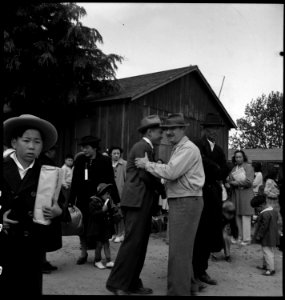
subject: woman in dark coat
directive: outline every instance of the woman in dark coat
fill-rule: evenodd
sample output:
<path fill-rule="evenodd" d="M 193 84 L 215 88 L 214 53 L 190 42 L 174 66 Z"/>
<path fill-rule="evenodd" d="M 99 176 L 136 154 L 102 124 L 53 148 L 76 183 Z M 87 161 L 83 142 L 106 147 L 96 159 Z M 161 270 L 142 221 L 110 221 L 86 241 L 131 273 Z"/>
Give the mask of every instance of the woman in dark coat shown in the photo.
<path fill-rule="evenodd" d="M 33 221 L 33 214 L 41 166 L 37 158 L 42 150 L 45 151 L 55 144 L 57 139 L 57 132 L 55 128 L 51 123 L 32 115 L 21 115 L 21 116 L 8 119 L 4 123 L 4 141 L 7 146 L 12 146 L 16 151 L 4 159 L 3 164 L 3 168 L 1 204 L 1 224 L 3 222 L 3 234 L 1 231 L 1 253 L 1 260 L 0 265 L 3 267 L 1 277 L 1 294 L 13 296 L 42 295 L 42 262 L 45 251 L 50 245 L 50 225 L 41 225 Z M 62 214 L 62 210 L 56 200 L 51 206 L 43 208 L 43 214 L 45 219 L 51 220 L 51 224 Z M 57 234 L 61 235 L 60 230 Z"/>
<path fill-rule="evenodd" d="M 87 249 L 95 246 L 87 243 L 86 230 L 88 227 L 90 197 L 94 196 L 97 192 L 97 186 L 101 183 L 112 184 L 113 186 L 111 197 L 116 205 L 119 201 L 119 196 L 115 181 L 111 159 L 108 157 L 103 155 L 98 151 L 100 139 L 92 136 L 86 136 L 81 139 L 80 144 L 82 147 L 82 154 L 78 155 L 75 160 L 69 201 L 71 205 L 76 205 L 81 210 L 83 217 L 84 231 L 80 237 L 81 254 L 77 261 L 77 264 L 84 264 L 87 260 L 88 254 Z"/>

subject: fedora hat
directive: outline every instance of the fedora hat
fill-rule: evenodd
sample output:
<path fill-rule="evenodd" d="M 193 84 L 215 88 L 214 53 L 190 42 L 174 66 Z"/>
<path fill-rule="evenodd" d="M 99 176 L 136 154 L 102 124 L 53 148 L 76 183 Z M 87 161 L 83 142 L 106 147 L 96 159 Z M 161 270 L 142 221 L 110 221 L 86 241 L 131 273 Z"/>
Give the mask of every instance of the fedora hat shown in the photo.
<path fill-rule="evenodd" d="M 189 123 L 185 123 L 184 117 L 182 113 L 172 113 L 174 114 L 169 114 L 167 118 L 166 117 L 164 124 L 160 127 L 167 129 L 167 128 L 176 127 L 185 127 L 189 125 Z"/>
<path fill-rule="evenodd" d="M 97 196 L 100 196 L 106 193 L 106 192 L 111 190 L 113 186 L 112 184 L 100 183 L 97 187 Z"/>
<path fill-rule="evenodd" d="M 102 140 L 98 138 L 90 135 L 91 136 L 86 136 L 82 137 L 79 143 L 79 145 L 86 146 L 84 145 L 89 145 L 95 148 L 96 147 L 98 147 L 99 143 Z"/>
<path fill-rule="evenodd" d="M 141 124 L 139 128 L 138 129 L 139 132 L 141 132 L 149 128 L 156 127 L 160 127 L 161 123 L 161 121 L 158 115 L 150 115 L 145 117 L 141 120 Z"/>
<path fill-rule="evenodd" d="M 219 115 L 213 113 L 209 113 L 206 116 L 206 118 L 205 122 L 201 123 L 201 125 L 205 127 L 210 126 L 224 126 L 224 124 L 222 123 L 220 118 Z"/>
<path fill-rule="evenodd" d="M 36 116 L 29 114 L 22 114 L 21 116 L 15 117 L 10 118 L 4 121 L 3 125 L 4 143 L 9 147 L 11 147 L 11 141 L 14 136 L 15 132 L 21 127 L 34 129 L 38 129 L 41 133 L 43 141 L 43 152 L 48 151 L 51 147 L 55 145 L 58 137 L 57 131 L 55 127 L 49 122 Z"/>

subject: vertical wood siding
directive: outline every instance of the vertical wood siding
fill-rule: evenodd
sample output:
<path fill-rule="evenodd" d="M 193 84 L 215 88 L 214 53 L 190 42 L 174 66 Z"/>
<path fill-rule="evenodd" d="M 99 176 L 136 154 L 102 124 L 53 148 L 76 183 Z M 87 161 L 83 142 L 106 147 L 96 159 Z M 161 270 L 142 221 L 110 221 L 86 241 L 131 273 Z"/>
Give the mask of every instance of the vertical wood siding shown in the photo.
<path fill-rule="evenodd" d="M 90 134 L 97 136 L 101 138 L 101 147 L 103 150 L 114 145 L 120 145 L 124 150 L 123 158 L 127 159 L 127 154 L 134 143 L 139 140 L 141 136 L 137 129 L 140 125 L 141 119 L 147 115 L 152 114 L 157 114 L 160 116 L 166 116 L 170 113 L 181 112 L 184 114 L 186 122 L 190 124 L 186 131 L 187 136 L 193 141 L 201 136 L 201 123 L 205 120 L 206 114 L 212 112 L 222 116 L 221 110 L 216 103 L 216 101 L 205 84 L 196 73 L 190 73 L 135 100 L 128 102 L 120 100 L 97 104 L 92 104 L 88 119 L 77 119 L 75 127 L 75 140 L 85 135 Z M 157 155 L 164 160 L 168 160 L 170 153 L 171 147 L 164 136 Z M 228 132 L 229 128 L 226 124 L 220 130 L 218 142 L 224 149 L 227 154 L 228 144 Z M 226 119 L 222 122 L 226 123 Z"/>

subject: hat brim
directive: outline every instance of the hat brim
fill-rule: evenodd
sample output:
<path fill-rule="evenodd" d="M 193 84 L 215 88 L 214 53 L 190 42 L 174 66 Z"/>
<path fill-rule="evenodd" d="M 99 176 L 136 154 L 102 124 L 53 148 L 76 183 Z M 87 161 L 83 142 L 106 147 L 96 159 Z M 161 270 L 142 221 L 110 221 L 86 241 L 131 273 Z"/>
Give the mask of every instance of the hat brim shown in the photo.
<path fill-rule="evenodd" d="M 99 140 L 93 140 L 92 142 L 92 140 L 84 142 L 83 141 L 78 143 L 78 145 L 83 146 L 96 144 L 99 145 L 99 144 L 101 140 L 102 139 L 97 139 Z"/>
<path fill-rule="evenodd" d="M 56 144 L 58 136 L 56 128 L 49 122 L 40 118 L 32 116 L 26 115 L 28 116 L 23 116 L 15 117 L 5 120 L 3 124 L 4 143 L 9 147 L 11 147 L 11 141 L 14 133 L 17 128 L 24 127 L 38 129 L 41 133 L 43 140 L 43 147 L 42 151 L 44 152 L 49 150 L 53 146 Z"/>
<path fill-rule="evenodd" d="M 173 127 L 186 127 L 190 125 L 191 124 L 187 123 L 185 124 L 173 124 L 165 125 L 161 125 L 161 128 L 165 128 L 165 129 Z"/>
<path fill-rule="evenodd" d="M 205 127 L 209 126 L 207 127 L 224 127 L 225 125 L 221 123 L 202 123 L 200 125 Z"/>
<path fill-rule="evenodd" d="M 151 124 L 144 126 L 142 126 L 136 129 L 140 132 L 141 132 L 149 128 L 157 128 L 155 127 L 161 128 L 161 123 L 153 123 L 155 124 Z"/>
<path fill-rule="evenodd" d="M 112 189 L 113 185 L 111 184 L 107 184 L 101 191 L 97 192 L 98 197 L 99 196 L 104 194 L 108 191 Z"/>

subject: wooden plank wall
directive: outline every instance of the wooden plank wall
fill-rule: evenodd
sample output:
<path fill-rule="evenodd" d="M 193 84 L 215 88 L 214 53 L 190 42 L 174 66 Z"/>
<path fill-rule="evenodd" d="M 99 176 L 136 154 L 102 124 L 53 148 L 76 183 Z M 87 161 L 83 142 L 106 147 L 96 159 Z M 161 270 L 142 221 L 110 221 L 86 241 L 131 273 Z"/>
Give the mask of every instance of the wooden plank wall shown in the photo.
<path fill-rule="evenodd" d="M 89 117 L 84 117 L 80 116 L 76 122 L 75 137 L 75 142 L 84 135 L 91 134 L 100 137 L 102 150 L 109 148 L 113 145 L 120 145 L 124 150 L 123 156 L 126 160 L 129 151 L 135 142 L 139 140 L 141 136 L 137 129 L 140 125 L 141 119 L 147 115 L 152 114 L 157 114 L 160 116 L 166 116 L 170 113 L 179 112 L 183 112 L 186 120 L 190 125 L 186 130 L 186 134 L 190 139 L 195 140 L 201 136 L 201 128 L 200 123 L 204 121 L 206 114 L 210 112 L 221 114 L 220 110 L 204 82 L 195 73 L 191 73 L 170 83 L 137 99 L 130 102 L 124 101 L 111 102 L 93 104 L 91 109 L 87 112 Z M 171 147 L 164 136 L 157 157 L 167 161 L 170 154 Z M 224 148 L 226 154 L 228 147 L 228 127 L 226 126 L 220 130 L 218 142 Z M 76 152 L 78 150 L 75 144 L 74 146 Z"/>

